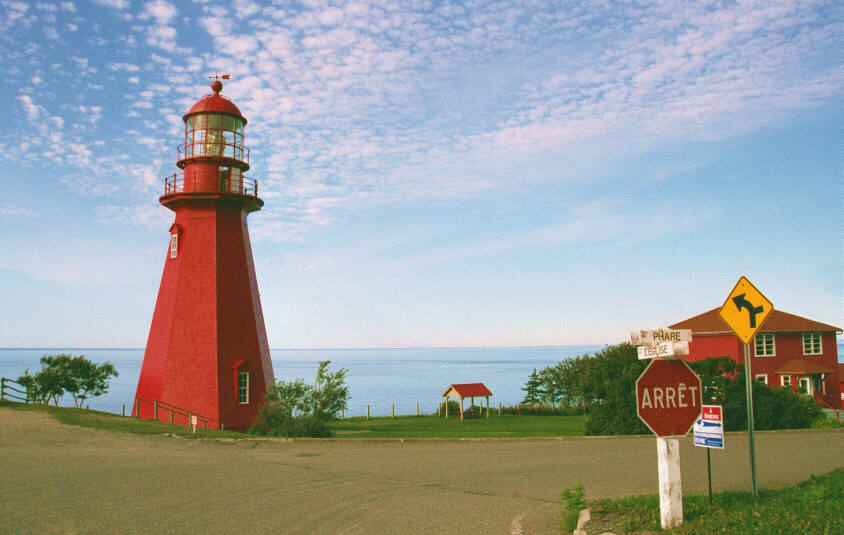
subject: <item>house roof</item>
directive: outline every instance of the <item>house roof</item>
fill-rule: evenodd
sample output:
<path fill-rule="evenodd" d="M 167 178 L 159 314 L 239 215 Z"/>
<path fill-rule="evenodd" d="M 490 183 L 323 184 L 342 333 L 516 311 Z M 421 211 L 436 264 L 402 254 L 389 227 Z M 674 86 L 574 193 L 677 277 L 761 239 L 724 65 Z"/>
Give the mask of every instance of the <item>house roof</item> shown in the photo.
<path fill-rule="evenodd" d="M 802 375 L 823 374 L 832 373 L 834 370 L 824 367 L 813 362 L 802 359 L 793 359 L 788 361 L 774 372 L 781 375 Z"/>
<path fill-rule="evenodd" d="M 463 398 L 470 397 L 474 397 L 493 396 L 492 392 L 482 383 L 467 383 L 465 384 L 452 384 L 444 391 L 442 395 L 445 396 L 453 389 L 458 396 Z"/>
<path fill-rule="evenodd" d="M 761 327 L 759 332 L 831 332 L 842 333 L 842 328 L 822 323 L 789 313 L 774 309 L 770 313 Z M 691 329 L 694 335 L 705 334 L 726 334 L 732 332 L 719 316 L 719 307 L 671 325 L 671 329 Z"/>

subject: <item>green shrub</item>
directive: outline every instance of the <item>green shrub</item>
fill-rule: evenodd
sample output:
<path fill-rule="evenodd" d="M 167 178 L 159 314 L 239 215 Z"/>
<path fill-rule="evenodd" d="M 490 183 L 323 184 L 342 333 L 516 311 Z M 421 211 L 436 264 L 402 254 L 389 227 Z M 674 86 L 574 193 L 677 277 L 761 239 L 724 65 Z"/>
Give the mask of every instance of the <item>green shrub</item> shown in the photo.
<path fill-rule="evenodd" d="M 250 429 L 250 434 L 293 437 L 328 437 L 333 435 L 324 422 L 336 418 L 339 412 L 346 408 L 349 395 L 345 380 L 346 368 L 335 372 L 329 372 L 330 361 L 320 361 L 314 386 L 305 383 L 303 379 L 288 381 L 280 380 L 268 390 L 263 403 L 258 412 L 255 423 Z"/>
<path fill-rule="evenodd" d="M 450 418 L 455 415 L 459 416 L 460 412 L 460 402 L 453 400 L 448 400 L 448 414 Z M 444 401 L 439 404 L 439 416 L 445 417 L 446 413 L 446 402 Z"/>
<path fill-rule="evenodd" d="M 560 523 L 560 529 L 561 533 L 570 533 L 577 528 L 577 525 L 580 511 L 585 508 L 585 489 L 581 483 L 576 482 L 570 487 L 564 487 L 561 497 L 564 504 L 565 505 Z"/>
<path fill-rule="evenodd" d="M 583 414 L 583 410 L 579 407 L 560 406 L 546 405 L 540 404 L 538 405 L 527 405 L 503 406 L 501 410 L 501 414 L 516 415 L 521 413 L 521 415 L 542 416 L 574 416 Z M 497 409 L 492 409 L 492 411 L 497 411 Z"/>

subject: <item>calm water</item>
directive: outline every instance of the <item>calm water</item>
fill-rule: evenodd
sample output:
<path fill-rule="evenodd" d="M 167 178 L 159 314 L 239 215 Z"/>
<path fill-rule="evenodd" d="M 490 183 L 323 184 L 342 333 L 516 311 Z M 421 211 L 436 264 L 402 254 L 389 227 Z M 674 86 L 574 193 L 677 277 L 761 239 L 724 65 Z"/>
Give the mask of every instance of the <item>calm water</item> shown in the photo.
<path fill-rule="evenodd" d="M 313 383 L 319 360 L 331 360 L 331 370 L 348 368 L 347 382 L 351 396 L 346 416 L 365 415 L 368 403 L 373 416 L 388 416 L 394 403 L 397 414 L 415 414 L 417 401 L 422 411 L 428 413 L 435 412 L 443 391 L 452 383 L 484 382 L 494 395 L 490 404 L 514 404 L 524 398 L 521 389 L 533 368 L 540 369 L 568 358 L 600 350 L 602 346 L 562 346 L 556 347 L 514 348 L 406 349 L 362 349 L 300 350 L 278 349 L 270 351 L 276 379 L 292 380 L 299 377 Z M 68 353 L 74 355 L 83 354 L 95 363 L 110 362 L 115 365 L 120 375 L 113 379 L 108 393 L 89 402 L 91 409 L 120 413 L 124 404 L 131 408 L 143 357 L 144 349 L 82 349 L 53 348 L 49 349 L 0 349 L 0 376 L 15 379 L 28 368 L 34 373 L 40 368 L 39 358 L 46 354 Z M 60 401 L 60 405 L 73 406 L 72 398 L 68 395 Z"/>

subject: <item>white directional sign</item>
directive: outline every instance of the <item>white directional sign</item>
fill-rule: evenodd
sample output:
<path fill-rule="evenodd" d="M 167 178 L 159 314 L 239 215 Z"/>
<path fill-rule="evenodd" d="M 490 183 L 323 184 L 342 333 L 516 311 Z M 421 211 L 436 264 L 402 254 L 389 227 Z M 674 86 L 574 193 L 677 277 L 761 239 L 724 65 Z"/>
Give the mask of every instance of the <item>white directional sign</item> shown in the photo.
<path fill-rule="evenodd" d="M 695 423 L 693 427 L 694 433 L 694 446 L 709 448 L 724 449 L 724 438 L 723 411 L 721 406 L 711 405 L 703 405 L 700 418 Z"/>
<path fill-rule="evenodd" d="M 685 355 L 689 354 L 689 347 L 688 342 L 662 342 L 650 345 L 641 345 L 637 347 L 637 352 L 639 360 Z"/>
<path fill-rule="evenodd" d="M 692 331 L 689 329 L 677 329 L 675 330 L 662 328 L 653 330 L 643 330 L 631 332 L 631 344 L 635 345 L 656 344 L 664 342 L 692 342 Z"/>

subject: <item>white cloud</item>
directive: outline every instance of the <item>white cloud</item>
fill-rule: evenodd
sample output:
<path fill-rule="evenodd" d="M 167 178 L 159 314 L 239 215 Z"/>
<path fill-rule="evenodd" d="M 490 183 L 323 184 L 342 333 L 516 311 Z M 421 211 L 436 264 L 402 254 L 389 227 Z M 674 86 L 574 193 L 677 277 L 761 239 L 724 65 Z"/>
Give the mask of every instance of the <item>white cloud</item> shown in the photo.
<path fill-rule="evenodd" d="M 162 0 L 154 0 L 145 5 L 144 15 L 154 18 L 159 24 L 168 24 L 177 14 L 177 9 L 173 4 Z"/>
<path fill-rule="evenodd" d="M 129 0 L 93 0 L 94 3 L 102 6 L 109 7 L 121 10 L 126 9 L 129 5 Z"/>

